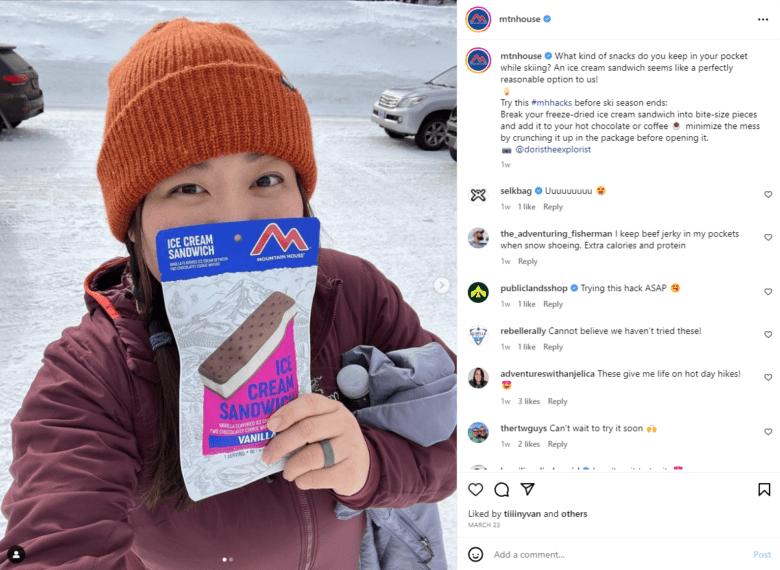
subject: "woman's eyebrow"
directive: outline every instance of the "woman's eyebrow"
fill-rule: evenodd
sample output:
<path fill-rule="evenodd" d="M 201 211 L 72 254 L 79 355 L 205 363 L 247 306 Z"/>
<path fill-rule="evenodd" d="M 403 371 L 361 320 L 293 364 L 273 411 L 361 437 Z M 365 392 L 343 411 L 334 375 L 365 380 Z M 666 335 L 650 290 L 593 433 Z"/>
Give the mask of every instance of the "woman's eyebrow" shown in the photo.
<path fill-rule="evenodd" d="M 194 170 L 209 170 L 210 166 L 207 160 L 204 162 L 196 163 L 182 170 L 181 173 L 182 174 L 190 172 Z"/>
<path fill-rule="evenodd" d="M 186 168 L 181 171 L 182 174 L 189 172 L 193 170 L 200 170 L 202 171 L 207 170 L 211 167 L 209 161 L 206 161 L 194 164 Z M 247 162 L 254 162 L 264 157 L 265 155 L 258 153 L 250 152 L 245 154 L 245 158 Z"/>

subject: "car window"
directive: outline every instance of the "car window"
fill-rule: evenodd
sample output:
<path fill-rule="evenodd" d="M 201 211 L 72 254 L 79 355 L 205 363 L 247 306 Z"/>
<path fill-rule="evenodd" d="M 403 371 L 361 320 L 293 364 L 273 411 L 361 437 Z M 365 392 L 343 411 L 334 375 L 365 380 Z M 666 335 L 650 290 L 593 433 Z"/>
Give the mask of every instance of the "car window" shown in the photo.
<path fill-rule="evenodd" d="M 29 63 L 16 53 L 13 51 L 4 51 L 0 53 L 0 60 L 8 67 L 11 72 L 22 72 L 27 70 L 31 67 Z"/>
<path fill-rule="evenodd" d="M 443 73 L 430 80 L 429 83 L 436 84 L 445 85 L 453 87 L 457 87 L 457 72 L 456 67 L 452 67 Z"/>

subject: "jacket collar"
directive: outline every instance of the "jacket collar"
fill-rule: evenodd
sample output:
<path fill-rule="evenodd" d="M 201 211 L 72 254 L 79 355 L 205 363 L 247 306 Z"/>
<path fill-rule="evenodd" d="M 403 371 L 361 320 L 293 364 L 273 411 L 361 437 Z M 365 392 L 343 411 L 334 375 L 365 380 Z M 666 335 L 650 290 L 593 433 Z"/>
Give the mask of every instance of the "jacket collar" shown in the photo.
<path fill-rule="evenodd" d="M 123 317 L 132 317 L 139 318 L 131 292 L 131 279 L 127 267 L 128 257 L 118 257 L 105 263 L 88 275 L 84 282 L 85 301 L 91 314 L 100 307 L 113 321 Z"/>

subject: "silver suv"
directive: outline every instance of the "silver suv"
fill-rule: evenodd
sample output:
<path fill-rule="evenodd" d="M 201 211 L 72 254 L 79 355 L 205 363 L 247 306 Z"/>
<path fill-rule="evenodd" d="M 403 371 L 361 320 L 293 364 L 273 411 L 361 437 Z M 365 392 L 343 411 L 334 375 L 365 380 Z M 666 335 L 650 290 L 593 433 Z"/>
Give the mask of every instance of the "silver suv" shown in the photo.
<path fill-rule="evenodd" d="M 422 85 L 392 88 L 383 92 L 373 108 L 372 120 L 384 129 L 391 138 L 402 138 L 414 134 L 416 144 L 424 150 L 439 150 L 445 145 L 446 124 L 452 110 L 456 106 L 457 96 L 457 78 L 456 67 L 453 67 Z"/>

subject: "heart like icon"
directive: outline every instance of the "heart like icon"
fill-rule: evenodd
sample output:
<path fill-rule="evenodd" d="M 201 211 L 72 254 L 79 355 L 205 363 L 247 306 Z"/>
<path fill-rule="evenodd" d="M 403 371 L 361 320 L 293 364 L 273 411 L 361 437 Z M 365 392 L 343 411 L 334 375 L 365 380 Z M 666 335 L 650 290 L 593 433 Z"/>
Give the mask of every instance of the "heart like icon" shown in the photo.
<path fill-rule="evenodd" d="M 766 295 L 771 295 L 773 291 L 773 289 L 769 288 L 765 288 L 765 290 L 764 290 Z"/>
<path fill-rule="evenodd" d="M 773 430 L 771 428 L 767 428 L 763 431 L 765 431 L 766 435 L 771 435 Z"/>
<path fill-rule="evenodd" d="M 765 195 L 767 198 L 771 198 L 772 194 L 773 194 L 772 191 L 765 191 Z"/>
<path fill-rule="evenodd" d="M 766 380 L 769 381 L 772 379 L 773 375 L 771 374 L 766 374 L 764 375 Z"/>
<path fill-rule="evenodd" d="M 765 331 L 765 333 L 764 333 L 767 338 L 771 338 L 772 334 L 772 331 Z"/>
<path fill-rule="evenodd" d="M 473 496 L 478 496 L 483 490 L 483 485 L 479 483 L 471 483 L 468 487 L 469 492 L 471 492 Z"/>
<path fill-rule="evenodd" d="M 765 234 L 765 236 L 764 236 L 767 241 L 770 241 L 772 239 L 773 235 L 771 234 Z"/>

